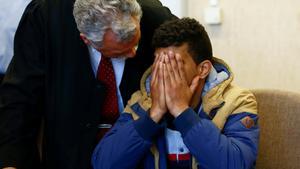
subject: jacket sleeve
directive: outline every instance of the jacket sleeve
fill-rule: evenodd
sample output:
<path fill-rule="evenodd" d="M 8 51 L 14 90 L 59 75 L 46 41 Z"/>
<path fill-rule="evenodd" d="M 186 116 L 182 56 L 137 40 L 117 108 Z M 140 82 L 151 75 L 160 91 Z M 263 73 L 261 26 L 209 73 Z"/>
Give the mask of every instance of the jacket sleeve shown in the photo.
<path fill-rule="evenodd" d="M 100 142 L 95 149 L 92 158 L 92 164 L 94 169 L 135 169 L 142 159 L 149 150 L 152 145 L 152 141 L 156 135 L 162 127 L 154 122 L 148 115 L 140 116 L 140 118 L 134 121 L 130 113 L 123 113 L 113 127 L 105 136 Z"/>
<path fill-rule="evenodd" d="M 43 57 L 43 38 L 44 34 L 43 29 L 43 16 L 39 4 L 34 0 L 27 7 L 22 17 L 15 35 L 14 46 L 14 55 L 5 77 L 0 87 L 0 167 L 15 167 L 27 169 L 28 168 L 36 168 L 39 163 L 37 145 L 37 134 L 39 130 L 41 118 L 41 114 L 38 110 L 41 102 L 44 72 Z"/>
<path fill-rule="evenodd" d="M 259 133 L 259 129 L 256 123 L 257 121 L 257 115 L 245 112 L 229 116 L 222 132 L 213 124 L 211 120 L 200 118 L 190 107 L 174 120 L 175 127 L 182 134 L 184 142 L 194 157 L 195 157 L 201 168 L 206 169 L 249 169 L 253 167 L 256 159 Z M 242 124 L 241 119 L 246 118 L 250 117 L 254 121 L 253 126 L 247 128 Z"/>

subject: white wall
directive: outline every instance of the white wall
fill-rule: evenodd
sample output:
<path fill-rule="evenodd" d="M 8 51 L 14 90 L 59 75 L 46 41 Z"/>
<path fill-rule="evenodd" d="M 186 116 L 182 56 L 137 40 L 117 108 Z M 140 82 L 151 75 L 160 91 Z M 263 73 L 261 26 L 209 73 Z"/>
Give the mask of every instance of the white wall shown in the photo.
<path fill-rule="evenodd" d="M 164 6 L 167 6 L 172 12 L 172 13 L 181 18 L 182 17 L 187 16 L 187 0 L 160 0 Z"/>
<path fill-rule="evenodd" d="M 220 7 L 222 8 L 223 22 L 221 26 L 216 26 L 204 25 L 206 28 L 211 38 L 215 55 L 225 60 L 231 65 L 235 75 L 235 83 L 244 87 L 253 88 L 275 88 L 300 92 L 300 0 L 220 0 Z M 187 0 L 187 15 L 196 19 L 203 23 L 203 9 L 208 6 L 208 0 Z"/>

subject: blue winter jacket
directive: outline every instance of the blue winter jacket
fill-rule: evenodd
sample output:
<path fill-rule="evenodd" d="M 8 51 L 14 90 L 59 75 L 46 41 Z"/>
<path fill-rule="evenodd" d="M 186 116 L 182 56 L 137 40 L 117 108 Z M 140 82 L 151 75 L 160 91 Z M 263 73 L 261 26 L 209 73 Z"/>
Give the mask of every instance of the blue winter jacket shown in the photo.
<path fill-rule="evenodd" d="M 232 85 L 233 75 L 228 66 L 221 60 L 215 58 L 214 66 L 218 74 L 221 72 L 228 74 L 228 78 L 210 87 L 206 88 L 202 96 L 202 105 L 197 113 L 191 108 L 187 109 L 173 121 L 176 130 L 180 132 L 184 143 L 194 158 L 193 165 L 191 168 L 206 169 L 247 169 L 254 168 L 257 154 L 259 133 L 256 101 L 252 93 L 248 91 Z M 147 90 L 147 80 L 150 73 L 147 71 L 141 82 L 141 90 L 135 93 L 132 97 L 127 106 L 112 129 L 110 130 L 96 147 L 92 157 L 92 164 L 95 169 L 135 169 L 140 166 L 145 169 L 167 169 L 167 152 L 165 132 L 166 123 L 157 124 L 149 117 L 147 112 L 151 106 L 151 102 Z M 217 81 L 215 79 L 210 85 Z M 216 75 L 216 79 L 220 79 Z"/>

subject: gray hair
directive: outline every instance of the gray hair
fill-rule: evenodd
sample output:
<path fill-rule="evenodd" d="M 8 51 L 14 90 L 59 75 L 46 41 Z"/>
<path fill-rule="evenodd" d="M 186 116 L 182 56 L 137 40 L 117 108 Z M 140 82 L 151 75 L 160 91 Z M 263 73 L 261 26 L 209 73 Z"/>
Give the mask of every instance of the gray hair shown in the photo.
<path fill-rule="evenodd" d="M 73 13 L 77 26 L 78 30 L 86 36 L 90 40 L 96 43 L 101 45 L 105 31 L 110 28 L 117 36 L 119 41 L 123 41 L 130 40 L 135 34 L 137 30 L 136 23 L 132 19 L 134 16 L 139 22 L 142 15 L 141 7 L 136 0 L 76 0 L 74 6 Z"/>

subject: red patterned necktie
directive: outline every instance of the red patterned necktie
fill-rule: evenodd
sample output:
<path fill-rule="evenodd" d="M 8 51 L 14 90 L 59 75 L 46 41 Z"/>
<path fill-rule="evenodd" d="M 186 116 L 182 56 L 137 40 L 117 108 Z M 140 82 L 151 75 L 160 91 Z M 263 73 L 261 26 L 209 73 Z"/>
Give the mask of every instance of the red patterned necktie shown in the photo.
<path fill-rule="evenodd" d="M 114 124 L 117 119 L 119 115 L 118 106 L 117 92 L 115 76 L 112 64 L 110 58 L 102 56 L 98 69 L 98 73 L 97 76 L 98 80 L 102 82 L 105 85 L 106 89 L 106 95 L 100 114 L 101 112 L 101 121 L 104 123 L 110 124 Z"/>

